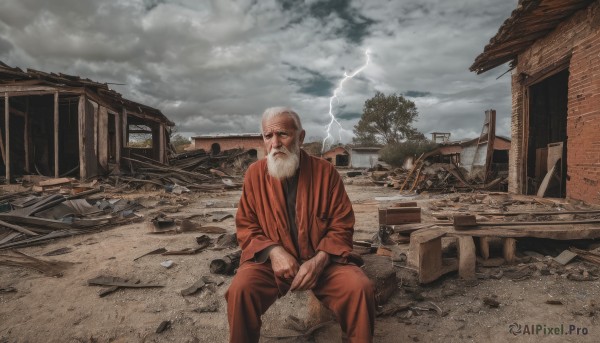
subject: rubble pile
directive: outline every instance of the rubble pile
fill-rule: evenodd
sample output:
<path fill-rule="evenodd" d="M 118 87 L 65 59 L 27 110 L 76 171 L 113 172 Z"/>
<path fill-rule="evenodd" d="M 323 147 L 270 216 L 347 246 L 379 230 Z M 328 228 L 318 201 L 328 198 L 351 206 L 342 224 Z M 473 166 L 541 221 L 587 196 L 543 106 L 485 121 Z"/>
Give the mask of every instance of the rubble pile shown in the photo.
<path fill-rule="evenodd" d="M 241 187 L 241 176 L 248 165 L 255 160 L 247 151 L 240 149 L 225 150 L 216 156 L 201 150 L 192 151 L 172 156 L 169 160 L 169 165 L 159 163 L 139 155 L 132 157 L 123 157 L 127 165 L 118 175 L 111 175 L 108 179 L 109 183 L 116 187 L 126 186 L 126 188 L 135 189 L 144 188 L 144 190 L 163 188 L 170 192 L 179 193 L 191 191 L 211 191 L 227 189 L 233 189 Z"/>

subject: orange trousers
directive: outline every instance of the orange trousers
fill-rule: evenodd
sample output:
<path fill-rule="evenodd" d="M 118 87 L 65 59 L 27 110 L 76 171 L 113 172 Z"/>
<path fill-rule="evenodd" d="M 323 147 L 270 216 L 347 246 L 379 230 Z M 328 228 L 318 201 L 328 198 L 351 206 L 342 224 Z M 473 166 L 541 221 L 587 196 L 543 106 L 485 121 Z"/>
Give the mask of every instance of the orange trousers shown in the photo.
<path fill-rule="evenodd" d="M 374 330 L 375 310 L 375 299 L 372 283 L 358 266 L 332 263 L 323 271 L 313 291 L 315 295 L 323 304 L 335 314 L 343 332 L 347 335 L 349 342 L 372 342 Z M 259 342 L 261 323 L 261 317 L 278 297 L 285 295 L 289 289 L 290 285 L 286 280 L 276 277 L 269 262 L 260 264 L 248 261 L 241 265 L 225 295 L 227 302 L 228 319 L 230 330 L 230 342 L 234 343 L 253 342 Z"/>

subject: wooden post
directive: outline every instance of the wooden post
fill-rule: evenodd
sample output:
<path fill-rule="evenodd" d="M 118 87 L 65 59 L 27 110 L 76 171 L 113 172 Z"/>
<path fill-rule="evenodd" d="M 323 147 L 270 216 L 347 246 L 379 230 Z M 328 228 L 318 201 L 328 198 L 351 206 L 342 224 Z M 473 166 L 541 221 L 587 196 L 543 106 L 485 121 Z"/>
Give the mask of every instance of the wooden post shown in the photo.
<path fill-rule="evenodd" d="M 470 280 L 475 279 L 476 273 L 476 266 L 475 245 L 472 236 L 458 236 L 459 254 L 459 267 L 458 265 L 459 272 L 459 276 L 463 279 Z"/>
<path fill-rule="evenodd" d="M 25 164 L 24 169 L 26 173 L 30 173 L 30 165 L 29 142 L 30 138 L 29 131 L 30 133 L 29 126 L 29 97 L 27 97 L 26 102 L 26 106 L 24 120 L 24 154 Z"/>
<path fill-rule="evenodd" d="M 107 108 L 100 105 L 98 113 L 98 160 L 100 165 L 104 170 L 108 170 L 108 140 L 109 142 L 108 133 L 108 115 Z"/>
<path fill-rule="evenodd" d="M 4 110 L 5 116 L 5 168 L 6 184 L 10 184 L 11 175 L 10 160 L 10 123 L 9 100 L 9 96 L 7 91 L 5 94 L 5 112 Z"/>
<path fill-rule="evenodd" d="M 504 241 L 503 252 L 504 258 L 508 264 L 514 262 L 515 258 L 516 250 L 516 242 L 515 238 L 505 238 Z"/>
<path fill-rule="evenodd" d="M 60 176 L 59 165 L 59 95 L 58 91 L 54 93 L 54 177 L 57 178 Z"/>
<path fill-rule="evenodd" d="M 86 100 L 86 96 L 82 94 L 79 98 L 78 109 L 78 122 L 79 144 L 79 153 L 80 175 L 80 179 L 84 181 L 87 177 L 86 159 L 85 152 L 86 137 L 85 136 L 85 126 Z"/>
<path fill-rule="evenodd" d="M 489 259 L 490 254 L 489 249 L 489 242 L 490 238 L 488 237 L 480 237 L 479 240 L 480 251 L 483 258 L 485 260 Z"/>
<path fill-rule="evenodd" d="M 119 165 L 120 167 L 122 149 L 123 143 L 123 132 L 122 121 L 121 117 L 126 114 L 125 109 L 120 113 L 116 113 L 114 117 L 115 123 L 115 161 L 118 167 Z"/>
<path fill-rule="evenodd" d="M 125 108 L 123 109 L 122 122 L 122 126 L 123 132 L 122 130 L 123 135 L 122 146 L 124 147 L 128 146 L 129 131 L 128 124 L 127 112 Z"/>
<path fill-rule="evenodd" d="M 1 130 L 0 131 L 0 149 L 2 157 L 2 160 L 5 165 L 6 163 L 6 157 L 4 143 L 4 139 Z"/>
<path fill-rule="evenodd" d="M 94 106 L 95 113 L 94 114 L 93 129 L 94 135 L 93 139 L 94 147 L 94 152 L 97 157 L 98 155 L 99 150 L 98 133 L 99 121 L 100 109 L 100 105 L 98 104 Z"/>
<path fill-rule="evenodd" d="M 165 155 L 166 143 L 165 138 L 165 128 L 164 124 L 161 123 L 159 127 L 159 162 L 164 163 L 166 162 Z"/>

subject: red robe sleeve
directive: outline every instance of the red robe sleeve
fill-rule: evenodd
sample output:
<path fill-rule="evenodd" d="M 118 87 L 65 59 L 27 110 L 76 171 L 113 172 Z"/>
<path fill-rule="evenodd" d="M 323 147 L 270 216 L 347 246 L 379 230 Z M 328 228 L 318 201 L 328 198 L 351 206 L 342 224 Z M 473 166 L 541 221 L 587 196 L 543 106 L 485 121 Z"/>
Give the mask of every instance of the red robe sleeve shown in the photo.
<path fill-rule="evenodd" d="M 328 188 L 327 201 L 328 204 L 326 213 L 318 213 L 317 223 L 320 225 L 326 224 L 325 233 L 317 246 L 317 250 L 326 252 L 331 255 L 340 256 L 345 262 L 353 248 L 353 236 L 355 219 L 354 214 L 350 200 L 346 192 L 341 178 L 336 169 L 332 166 L 328 172 L 331 175 L 330 184 Z"/>
<path fill-rule="evenodd" d="M 249 168 L 245 177 L 240 200 L 236 216 L 236 221 L 237 239 L 242 251 L 240 264 L 255 257 L 253 256 L 269 246 L 277 244 L 265 235 L 264 229 L 260 226 L 256 210 L 253 187 L 253 180 L 256 176 L 256 168 Z"/>

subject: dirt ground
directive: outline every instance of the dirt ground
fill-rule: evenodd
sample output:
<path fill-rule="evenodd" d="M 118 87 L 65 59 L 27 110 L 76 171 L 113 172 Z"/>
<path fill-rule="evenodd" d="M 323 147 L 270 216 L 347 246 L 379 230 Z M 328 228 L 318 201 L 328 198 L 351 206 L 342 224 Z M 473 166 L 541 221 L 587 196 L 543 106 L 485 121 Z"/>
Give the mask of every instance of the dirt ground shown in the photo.
<path fill-rule="evenodd" d="M 15 288 L 12 292 L 0 292 L 0 342 L 226 342 L 228 335 L 224 294 L 231 280 L 229 276 L 219 276 L 225 282 L 185 298 L 179 292 L 209 273 L 209 261 L 236 250 L 207 250 L 195 255 L 181 256 L 150 255 L 133 261 L 138 256 L 161 247 L 173 250 L 194 247 L 199 233 L 157 235 L 148 233 L 145 221 L 95 233 L 60 239 L 44 245 L 20 249 L 25 254 L 45 260 L 71 262 L 60 278 L 47 277 L 37 271 L 15 267 L 0 266 L 0 289 Z M 487 268 L 478 267 L 478 280 L 463 281 L 454 272 L 429 285 L 418 285 L 414 273 L 400 264 L 397 270 L 399 280 L 398 289 L 386 305 L 412 303 L 411 308 L 391 316 L 376 318 L 375 342 L 598 342 L 600 307 L 600 281 L 572 281 L 566 277 L 566 270 L 583 267 L 595 276 L 599 268 L 588 263 L 574 262 L 562 268 L 553 268 L 548 256 L 527 257 L 519 247 L 519 261 L 515 265 Z M 235 232 L 234 220 L 230 218 L 218 223 L 211 222 L 210 212 L 227 211 L 234 214 L 240 190 L 220 193 L 166 194 L 161 192 L 128 194 L 128 198 L 140 198 L 147 208 L 138 212 L 147 219 L 162 210 L 174 218 L 190 218 L 198 222 L 222 227 L 231 233 Z M 356 213 L 355 239 L 370 239 L 377 231 L 378 223 L 377 208 L 403 200 L 417 201 L 423 212 L 423 221 L 431 221 L 432 204 L 458 195 L 419 195 L 402 197 L 395 189 L 375 186 L 365 177 L 357 177 L 348 182 L 347 189 Z M 294 334 L 288 327 L 290 314 L 302 318 L 306 316 L 307 293 L 297 293 L 281 298 L 263 317 L 263 336 Z M 101 287 L 88 285 L 87 280 L 102 275 L 107 275 L 162 284 L 163 288 L 121 289 L 105 297 L 98 297 Z M 261 338 L 261 342 L 341 342 L 339 326 L 334 323 L 317 330 L 312 336 L 285 339 Z M 71 253 L 45 258 L 45 253 L 64 247 L 72 248 Z M 155 331 L 163 321 L 171 321 L 171 326 L 160 334 Z M 195 312 L 198 308 L 216 306 L 216 312 Z M 173 260 L 174 266 L 168 269 L 160 265 L 165 260 Z M 441 311 L 430 310 L 436 305 Z"/>

